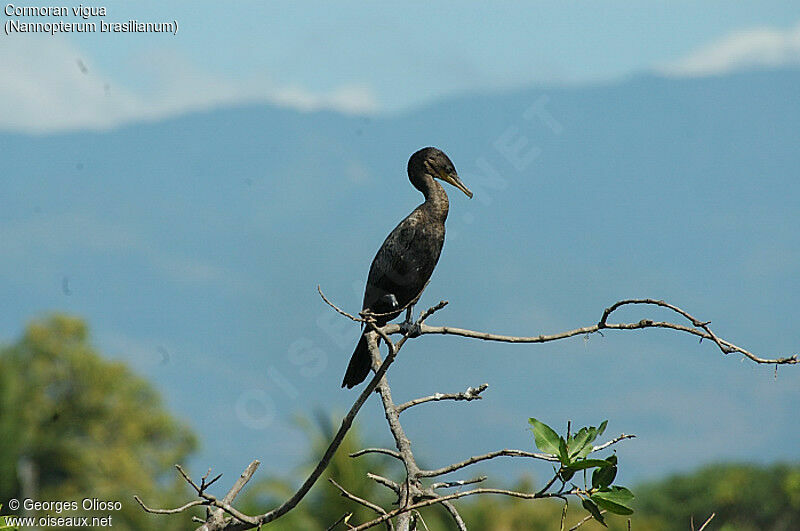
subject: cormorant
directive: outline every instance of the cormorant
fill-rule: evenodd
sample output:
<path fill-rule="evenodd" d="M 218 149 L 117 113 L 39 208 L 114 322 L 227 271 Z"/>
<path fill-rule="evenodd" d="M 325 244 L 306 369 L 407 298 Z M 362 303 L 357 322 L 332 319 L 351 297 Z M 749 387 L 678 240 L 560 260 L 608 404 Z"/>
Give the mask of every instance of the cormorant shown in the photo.
<path fill-rule="evenodd" d="M 409 180 L 415 188 L 423 193 L 425 201 L 403 220 L 396 227 L 388 236 L 373 259 L 366 284 L 362 311 L 375 314 L 376 325 L 380 327 L 397 317 L 404 309 L 408 310 L 406 322 L 410 323 L 411 309 L 429 280 L 438 261 L 445 238 L 445 221 L 448 215 L 449 203 L 445 190 L 435 179 L 440 179 L 454 186 L 471 198 L 473 194 L 461 181 L 451 160 L 438 148 L 426 147 L 413 154 L 408 163 Z M 351 388 L 365 380 L 371 368 L 371 357 L 367 346 L 366 333 L 362 335 L 349 363 L 341 386 Z"/>

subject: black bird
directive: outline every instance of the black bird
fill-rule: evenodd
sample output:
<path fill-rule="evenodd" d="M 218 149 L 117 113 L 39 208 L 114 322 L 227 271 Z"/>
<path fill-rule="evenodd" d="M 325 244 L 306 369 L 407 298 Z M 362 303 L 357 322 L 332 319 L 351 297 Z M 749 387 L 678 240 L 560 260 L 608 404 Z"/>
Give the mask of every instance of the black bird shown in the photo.
<path fill-rule="evenodd" d="M 364 296 L 363 311 L 374 314 L 377 326 L 383 326 L 407 310 L 407 321 L 410 325 L 411 307 L 427 284 L 439 259 L 445 236 L 445 221 L 448 215 L 449 203 L 445 190 L 435 179 L 440 179 L 454 186 L 471 198 L 473 194 L 461 181 L 451 160 L 440 149 L 428 147 L 413 153 L 408 163 L 408 176 L 413 186 L 423 193 L 425 201 L 403 220 L 396 227 L 388 236 L 372 261 Z M 366 379 L 372 365 L 365 333 L 362 335 L 352 356 L 341 386 L 352 388 Z"/>

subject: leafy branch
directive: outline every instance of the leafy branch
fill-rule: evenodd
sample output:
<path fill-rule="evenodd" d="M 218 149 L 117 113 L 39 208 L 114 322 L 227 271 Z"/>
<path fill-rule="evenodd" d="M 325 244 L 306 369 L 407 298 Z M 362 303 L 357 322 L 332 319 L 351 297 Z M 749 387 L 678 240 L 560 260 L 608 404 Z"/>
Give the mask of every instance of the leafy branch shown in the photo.
<path fill-rule="evenodd" d="M 591 485 L 586 484 L 584 472 L 584 485 L 582 489 L 572 483 L 572 490 L 581 500 L 582 505 L 593 518 L 605 526 L 605 522 L 601 510 L 620 515 L 630 515 L 634 512 L 628 505 L 634 496 L 627 488 L 612 484 L 617 474 L 618 460 L 616 454 L 603 459 L 588 459 L 590 454 L 608 446 L 596 447 L 591 443 L 604 433 L 608 420 L 602 422 L 599 427 L 584 427 L 574 434 L 569 434 L 569 429 L 566 437 L 560 436 L 549 426 L 534 418 L 529 418 L 535 438 L 536 445 L 540 450 L 557 456 L 560 466 L 551 480 L 540 492 L 547 492 L 558 479 L 562 485 L 559 493 L 564 492 L 566 485 L 578 471 L 587 471 L 592 470 Z M 621 435 L 617 440 L 634 437 L 630 435 Z"/>

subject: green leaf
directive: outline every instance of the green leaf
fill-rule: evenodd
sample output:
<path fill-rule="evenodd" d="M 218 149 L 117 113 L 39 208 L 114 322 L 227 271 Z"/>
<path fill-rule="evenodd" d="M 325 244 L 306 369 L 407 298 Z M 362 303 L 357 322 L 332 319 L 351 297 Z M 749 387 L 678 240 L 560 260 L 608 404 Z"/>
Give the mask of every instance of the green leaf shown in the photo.
<path fill-rule="evenodd" d="M 617 468 L 615 464 L 616 460 L 612 463 L 610 459 L 606 461 L 608 465 L 595 470 L 592 475 L 592 488 L 606 488 L 612 483 L 616 476 L 617 472 Z"/>
<path fill-rule="evenodd" d="M 578 432 L 579 434 L 585 430 L 585 439 L 579 449 L 577 444 L 573 445 L 575 454 L 571 452 L 572 457 L 584 458 L 590 454 L 594 449 L 593 442 L 604 432 L 607 425 L 607 421 L 603 421 L 599 428 L 593 427 L 583 428 Z"/>
<path fill-rule="evenodd" d="M 634 499 L 634 495 L 631 491 L 624 487 L 618 486 L 613 486 L 608 489 L 603 489 L 596 494 L 596 495 L 608 500 L 616 503 L 625 504 Z"/>
<path fill-rule="evenodd" d="M 559 476 L 565 483 L 569 481 L 574 475 L 575 474 L 575 470 L 568 468 L 564 468 L 559 471 Z"/>
<path fill-rule="evenodd" d="M 608 461 L 599 459 L 582 459 L 584 460 L 579 460 L 572 463 L 566 467 L 572 470 L 581 470 L 596 467 L 602 467 L 607 468 L 611 466 L 611 465 Z"/>
<path fill-rule="evenodd" d="M 589 429 L 584 427 L 579 430 L 568 442 L 568 448 L 570 457 L 574 457 L 584 448 L 588 441 L 590 434 Z"/>
<path fill-rule="evenodd" d="M 579 458 L 585 458 L 592 452 L 594 448 L 592 444 L 587 444 L 578 454 L 576 457 Z"/>
<path fill-rule="evenodd" d="M 601 497 L 597 494 L 593 494 L 591 498 L 598 506 L 614 514 L 623 515 L 629 515 L 633 514 L 633 510 L 627 506 L 617 503 L 613 502 Z"/>
<path fill-rule="evenodd" d="M 570 464 L 570 460 L 567 448 L 567 444 L 563 437 L 559 437 L 558 455 L 562 465 L 567 466 Z"/>
<path fill-rule="evenodd" d="M 581 502 L 583 507 L 592 515 L 592 517 L 605 527 L 607 527 L 603 516 L 600 512 L 600 510 L 596 504 L 591 500 L 587 498 L 582 498 Z"/>
<path fill-rule="evenodd" d="M 596 504 L 610 512 L 621 515 L 630 515 L 634 511 L 626 505 L 635 498 L 633 493 L 625 487 L 617 486 L 612 487 L 603 489 L 591 495 L 591 498 Z"/>
<path fill-rule="evenodd" d="M 532 426 L 532 430 L 534 434 L 536 446 L 542 451 L 546 453 L 558 455 L 561 438 L 554 430 L 547 425 L 534 418 L 530 418 L 529 422 Z"/>

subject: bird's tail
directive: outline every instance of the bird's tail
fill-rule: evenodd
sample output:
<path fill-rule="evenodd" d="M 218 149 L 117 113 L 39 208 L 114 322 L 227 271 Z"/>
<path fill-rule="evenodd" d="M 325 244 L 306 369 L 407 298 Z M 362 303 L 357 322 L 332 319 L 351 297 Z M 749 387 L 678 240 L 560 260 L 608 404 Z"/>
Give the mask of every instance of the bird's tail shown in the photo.
<path fill-rule="evenodd" d="M 371 366 L 371 358 L 367 341 L 366 334 L 362 334 L 357 346 L 351 358 L 345 375 L 342 383 L 342 387 L 352 388 L 365 380 L 369 373 Z"/>

